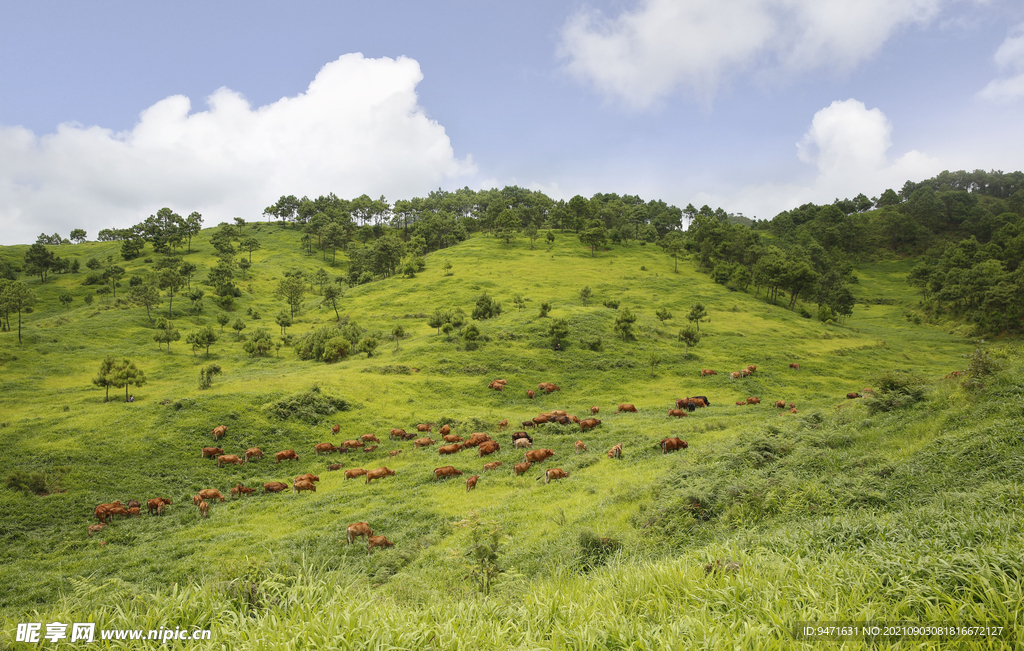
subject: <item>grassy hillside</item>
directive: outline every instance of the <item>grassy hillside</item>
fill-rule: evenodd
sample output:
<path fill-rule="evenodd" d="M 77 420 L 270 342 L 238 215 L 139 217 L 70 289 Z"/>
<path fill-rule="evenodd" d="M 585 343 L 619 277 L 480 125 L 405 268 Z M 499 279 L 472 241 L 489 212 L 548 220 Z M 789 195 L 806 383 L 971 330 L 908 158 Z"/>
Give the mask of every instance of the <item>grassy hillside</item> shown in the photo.
<path fill-rule="evenodd" d="M 334 364 L 298 360 L 289 346 L 266 358 L 249 358 L 228 326 L 207 359 L 183 343 L 186 332 L 217 321 L 209 287 L 203 313 L 191 316 L 184 296 L 174 299 L 174 321 L 183 339 L 160 351 L 144 309 L 100 297 L 87 307 L 81 274 L 29 281 L 41 300 L 25 321 L 21 347 L 14 332 L 0 336 L 3 399 L 0 456 L 5 471 L 46 471 L 64 491 L 42 496 L 0 489 L 0 578 L 6 637 L 35 609 L 43 621 L 89 621 L 138 628 L 162 625 L 213 628 L 214 643 L 256 649 L 273 644 L 461 648 L 634 648 L 746 645 L 791 646 L 787 631 L 796 621 L 1016 622 L 1021 611 L 1020 531 L 1022 471 L 1019 397 L 1024 375 L 1015 349 L 996 350 L 1004 370 L 970 391 L 943 376 L 966 366 L 976 343 L 902 318 L 912 299 L 903 281 L 909 262 L 862 266 L 855 314 L 842 325 L 825 325 L 714 283 L 651 246 L 616 247 L 593 256 L 569 233 L 550 246 L 506 245 L 482 235 L 428 257 L 428 268 L 414 278 L 393 278 L 348 289 L 341 314 L 384 341 L 372 358 L 361 353 Z M 259 224 L 260 249 L 229 318 L 279 334 L 272 317 L 286 306 L 272 293 L 286 270 L 312 272 L 326 263 L 301 254 L 297 231 Z M 510 467 L 523 457 L 496 428 L 556 408 L 583 416 L 598 404 L 603 425 L 592 431 L 547 425 L 535 434 L 536 447 L 552 447 L 557 456 L 516 478 Z M 384 438 L 390 428 L 449 422 L 457 434 L 486 431 L 502 442 L 501 452 L 483 460 L 471 449 L 450 457 Z M 844 398 L 893 370 L 922 376 L 929 389 L 917 406 L 886 413 Z M 474 351 L 426 324 L 435 308 L 471 310 L 483 291 L 503 302 L 501 316 L 477 323 L 485 341 Z M 263 495 L 213 505 L 203 520 L 189 499 L 197 490 L 284 481 L 307 471 L 321 475 L 316 493 Z M 500 575 L 489 598 L 478 597 L 466 560 L 476 517 L 481 531 L 500 527 Z M 91 380 L 105 354 L 128 355 L 146 372 L 147 384 L 107 404 Z M 173 499 L 165 516 L 116 521 L 91 540 L 85 533 L 97 503 L 161 496 Z M 315 388 L 353 407 L 313 421 L 276 417 L 272 404 Z M 231 455 L 259 445 L 266 459 L 223 469 L 199 456 L 220 423 L 230 428 L 218 445 Z M 373 432 L 383 440 L 376 452 L 315 457 L 312 445 Z M 364 545 L 343 545 L 347 524 L 364 520 L 396 545 L 367 556 Z M 336 323 L 334 312 L 309 293 L 291 336 Z M 688 353 L 675 335 L 697 300 L 709 309 L 700 345 Z M 61 256 L 118 260 L 116 242 L 59 247 Z M 623 341 L 614 333 L 612 299 L 638 314 L 635 341 Z M 369 485 L 326 470 L 329 463 L 397 472 Z M 713 405 L 679 420 L 666 415 L 675 398 L 706 394 Z M 193 244 L 198 283 L 215 261 L 206 232 Z M 553 318 L 568 318 L 571 333 L 564 350 L 553 351 L 546 327 Z M 213 361 L 224 369 L 209 390 L 198 389 L 198 369 Z M 704 565 L 716 558 L 737 560 L 740 572 L 705 576 Z M 688 440 L 688 450 L 663 457 L 656 443 L 668 435 Z M 431 470 L 451 463 L 464 477 L 434 483 Z M 570 478 L 546 485 L 537 476 L 553 466 L 569 471 Z M 526 391 L 548 380 L 562 391 L 528 400 Z M 272 454 L 291 447 L 301 461 L 276 465 Z M 752 363 L 759 368 L 752 377 L 733 381 L 727 374 Z M 129 277 L 155 265 L 139 259 L 123 265 Z M 779 415 L 773 401 L 795 402 L 799 413 Z M 587 350 L 579 341 L 600 335 L 604 350 Z M 619 402 L 634 402 L 640 413 L 613 414 Z M 609 460 L 603 452 L 621 441 L 625 457 Z M 498 376 L 510 381 L 504 393 L 485 388 Z M 387 337 L 398 323 L 408 335 L 396 344 Z M 478 488 L 467 494 L 463 479 L 480 473 Z M 68 310 L 56 300 L 64 290 L 76 296 Z M 762 405 L 737 407 L 735 401 L 759 395 Z M 585 285 L 595 294 L 586 307 L 578 295 Z M 586 441 L 589 453 L 573 454 L 576 438 Z M 487 474 L 480 467 L 494 459 L 505 465 Z M 654 315 L 662 307 L 675 316 L 663 324 Z M 549 318 L 537 317 L 541 302 L 552 304 Z M 517 293 L 528 299 L 522 312 L 511 303 Z M 700 368 L 714 368 L 720 375 L 700 379 Z"/>

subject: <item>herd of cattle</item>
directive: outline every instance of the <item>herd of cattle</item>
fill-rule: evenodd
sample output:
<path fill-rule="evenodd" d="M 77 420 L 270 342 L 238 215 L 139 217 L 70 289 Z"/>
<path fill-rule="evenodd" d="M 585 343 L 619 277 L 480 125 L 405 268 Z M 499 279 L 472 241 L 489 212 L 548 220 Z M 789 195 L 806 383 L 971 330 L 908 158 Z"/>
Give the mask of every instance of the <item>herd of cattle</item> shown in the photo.
<path fill-rule="evenodd" d="M 551 448 L 532 449 L 534 440 L 525 430 L 551 423 L 563 425 L 576 424 L 582 433 L 602 425 L 595 417 L 601 409 L 593 405 L 589 410 L 592 417 L 581 419 L 563 410 L 544 412 L 521 423 L 524 430 L 511 433 L 512 448 L 525 450 L 522 462 L 513 465 L 513 476 L 522 476 L 533 466 L 557 455 Z M 420 423 L 411 434 L 400 428 L 390 429 L 389 440 L 413 440 L 413 451 L 443 442 L 437 449 L 439 456 L 453 455 L 470 448 L 478 448 L 478 459 L 502 450 L 499 442 L 486 433 L 474 433 L 467 439 L 453 433 L 450 425 L 445 424 L 438 431 L 442 441 L 431 439 L 434 423 Z M 119 501 L 97 505 L 93 513 L 100 523 L 88 527 L 89 537 L 102 530 L 115 517 L 141 517 L 141 503 L 131 499 L 125 506 Z M 381 440 L 371 433 L 336 445 L 324 441 L 313 446 L 315 455 L 344 454 L 357 450 L 367 453 L 376 451 Z M 259 447 L 248 448 L 243 454 L 228 454 L 220 447 L 202 447 L 201 459 L 215 459 L 219 468 L 225 465 L 241 465 L 265 458 Z M 375 547 L 389 547 L 393 545 L 384 535 L 375 536 L 366 522 L 356 522 L 347 527 L 347 540 L 350 545 L 356 537 L 365 537 L 369 544 L 367 554 Z M 698 409 L 712 406 L 707 396 L 679 398 L 668 412 L 669 417 L 684 417 Z M 218 489 L 203 489 L 191 498 L 201 517 L 209 517 L 210 502 L 224 502 L 225 498 Z M 344 470 L 345 480 L 366 476 L 365 484 L 397 474 L 385 466 L 376 469 L 350 468 Z M 315 491 L 320 477 L 311 472 L 294 477 L 291 487 L 295 493 Z M 665 437 L 658 443 L 663 454 L 686 449 L 689 443 L 676 437 Z M 173 502 L 168 498 L 158 497 L 146 501 L 149 515 L 162 515 Z M 462 471 L 450 465 L 433 469 L 434 481 L 464 475 Z M 560 468 L 547 468 L 539 478 L 546 483 L 568 477 L 569 473 Z M 287 460 L 299 461 L 299 456 L 292 448 L 275 452 L 275 464 Z M 263 484 L 263 493 L 277 493 L 289 489 L 288 483 L 272 481 Z M 731 380 L 749 377 L 758 369 L 754 364 L 730 374 Z M 237 484 L 230 491 L 232 499 L 253 493 L 256 489 Z M 606 452 L 610 459 L 622 458 L 624 443 L 619 443 Z M 221 424 L 210 432 L 215 442 L 227 435 L 228 427 Z M 638 413 L 637 406 L 622 402 L 614 413 Z M 797 413 L 796 404 L 780 400 L 774 403 L 775 407 Z M 498 379 L 489 383 L 488 388 L 504 392 L 508 380 Z M 554 383 L 540 383 L 537 388 L 547 394 L 561 390 Z M 760 397 L 752 396 L 736 402 L 736 406 L 761 404 Z M 501 460 L 483 464 L 483 472 L 495 471 L 504 464 Z M 466 481 L 466 491 L 475 489 L 481 475 L 472 475 Z M 574 451 L 578 454 L 589 451 L 583 440 L 575 440 Z M 718 375 L 713 369 L 700 369 L 701 377 Z M 343 464 L 330 464 L 327 471 L 342 470 Z M 850 392 L 846 397 L 850 399 L 862 397 L 860 392 Z M 498 430 L 508 428 L 508 421 L 498 423 Z M 340 434 L 340 425 L 333 425 L 332 434 Z M 389 457 L 402 453 L 400 448 L 387 453 Z M 526 397 L 533 399 L 537 393 L 528 389 Z M 797 371 L 801 365 L 794 363 L 788 366 Z"/>

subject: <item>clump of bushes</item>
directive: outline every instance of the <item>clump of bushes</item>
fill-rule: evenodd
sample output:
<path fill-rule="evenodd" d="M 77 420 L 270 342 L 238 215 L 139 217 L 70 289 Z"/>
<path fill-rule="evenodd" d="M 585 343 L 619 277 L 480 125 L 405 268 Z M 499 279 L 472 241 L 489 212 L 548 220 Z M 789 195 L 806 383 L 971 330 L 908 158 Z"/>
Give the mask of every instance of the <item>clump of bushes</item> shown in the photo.
<path fill-rule="evenodd" d="M 896 371 L 890 371 L 876 378 L 875 383 L 877 388 L 871 393 L 865 394 L 865 404 L 870 414 L 891 411 L 911 406 L 924 400 L 926 390 L 925 381 L 922 377 L 908 373 Z"/>
<path fill-rule="evenodd" d="M 46 473 L 39 471 L 30 472 L 20 470 L 16 470 L 8 474 L 6 481 L 6 485 L 10 488 L 32 494 L 43 494 L 51 492 L 50 482 L 47 477 Z"/>
<path fill-rule="evenodd" d="M 578 536 L 578 542 L 577 563 L 583 571 L 588 571 L 606 563 L 609 557 L 621 548 L 621 543 L 616 539 L 609 537 L 601 537 L 589 529 L 583 529 Z"/>
<path fill-rule="evenodd" d="M 328 395 L 322 392 L 318 386 L 314 385 L 309 390 L 289 396 L 269 405 L 268 411 L 275 417 L 281 420 L 295 419 L 310 423 L 317 423 L 323 419 L 337 412 L 350 410 L 352 406 L 348 401 Z"/>

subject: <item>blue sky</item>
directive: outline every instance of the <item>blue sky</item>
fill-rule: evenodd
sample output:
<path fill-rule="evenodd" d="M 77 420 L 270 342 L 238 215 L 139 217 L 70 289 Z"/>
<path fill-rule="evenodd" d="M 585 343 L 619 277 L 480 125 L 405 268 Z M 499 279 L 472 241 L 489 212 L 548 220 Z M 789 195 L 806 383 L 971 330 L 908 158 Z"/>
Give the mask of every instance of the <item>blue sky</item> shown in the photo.
<path fill-rule="evenodd" d="M 1024 4 L 1016 0 L 641 0 L 578 2 L 336 2 L 20 3 L 3 0 L 0 11 L 0 243 L 32 242 L 38 234 L 131 225 L 166 205 L 183 215 L 198 209 L 210 225 L 239 216 L 253 220 L 281 194 L 385 195 L 391 200 L 425 194 L 432 189 L 519 184 L 562 198 L 599 192 L 631 193 L 684 206 L 691 201 L 763 218 L 807 201 L 824 202 L 862 192 L 870 196 L 946 169 L 1021 169 L 1024 136 Z"/>

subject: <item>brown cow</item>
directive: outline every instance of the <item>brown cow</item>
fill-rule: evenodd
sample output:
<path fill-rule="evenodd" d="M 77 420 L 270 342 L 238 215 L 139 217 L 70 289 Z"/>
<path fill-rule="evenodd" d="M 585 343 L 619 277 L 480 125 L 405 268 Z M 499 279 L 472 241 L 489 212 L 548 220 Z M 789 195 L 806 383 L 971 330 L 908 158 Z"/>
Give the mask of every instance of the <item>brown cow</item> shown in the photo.
<path fill-rule="evenodd" d="M 483 471 L 493 470 L 504 464 L 500 461 L 495 462 L 485 463 L 483 467 Z"/>
<path fill-rule="evenodd" d="M 517 476 L 524 474 L 531 466 L 531 462 L 522 462 L 524 463 L 514 464 L 514 474 Z"/>
<path fill-rule="evenodd" d="M 564 410 L 551 410 L 553 411 L 549 412 L 549 416 L 566 416 L 568 413 Z"/>
<path fill-rule="evenodd" d="M 401 453 L 403 451 L 401 450 L 393 450 L 388 453 L 388 456 L 391 457 L 396 456 L 396 455 Z"/>
<path fill-rule="evenodd" d="M 245 459 L 247 462 L 251 458 L 257 458 L 262 459 L 264 455 L 261 449 L 257 447 L 253 447 L 248 449 L 245 454 Z"/>
<path fill-rule="evenodd" d="M 791 409 L 796 407 L 795 403 L 792 403 L 792 402 L 788 404 L 788 407 L 791 408 Z"/>
<path fill-rule="evenodd" d="M 599 411 L 599 406 L 593 406 L 589 408 L 592 415 L 596 415 Z"/>
<path fill-rule="evenodd" d="M 759 397 L 748 397 L 746 401 L 747 403 L 751 405 L 760 404 L 761 400 Z"/>
<path fill-rule="evenodd" d="M 199 491 L 199 495 L 202 499 L 206 500 L 207 499 L 211 500 L 218 499 L 223 503 L 225 499 L 221 493 L 216 489 L 204 489 Z"/>
<path fill-rule="evenodd" d="M 348 450 L 354 448 L 363 448 L 363 442 L 358 440 L 349 440 L 341 443 L 340 447 L 347 451 Z"/>
<path fill-rule="evenodd" d="M 752 374 L 753 373 L 757 370 L 757 366 L 755 365 L 747 365 L 746 370 Z"/>
<path fill-rule="evenodd" d="M 609 458 L 621 458 L 623 445 L 621 442 L 609 450 L 607 454 Z"/>
<path fill-rule="evenodd" d="M 524 431 L 517 431 L 512 434 L 512 439 L 513 443 L 519 439 L 525 439 L 532 443 L 533 439 Z"/>
<path fill-rule="evenodd" d="M 448 443 L 454 443 L 461 442 L 464 440 L 461 436 L 454 434 L 443 435 L 443 440 Z"/>
<path fill-rule="evenodd" d="M 298 461 L 299 459 L 298 455 L 296 454 L 294 450 L 288 449 L 290 450 L 285 450 L 275 453 L 276 463 L 280 463 L 282 459 L 286 459 Z"/>
<path fill-rule="evenodd" d="M 99 532 L 108 525 L 101 523 L 94 525 L 90 525 L 88 528 L 88 534 L 91 538 L 93 534 Z"/>
<path fill-rule="evenodd" d="M 464 474 L 453 466 L 443 467 L 435 468 L 434 472 L 435 478 L 435 482 L 441 478 L 445 478 Z"/>
<path fill-rule="evenodd" d="M 787 408 L 786 407 L 786 403 L 784 400 L 780 400 L 775 402 L 775 407 L 781 409 Z"/>
<path fill-rule="evenodd" d="M 441 446 L 437 449 L 440 455 L 454 454 L 463 449 L 463 444 L 459 443 L 445 446 Z"/>
<path fill-rule="evenodd" d="M 535 392 L 532 390 L 527 390 L 527 397 L 530 399 L 534 399 L 535 397 Z"/>
<path fill-rule="evenodd" d="M 751 375 L 752 373 L 751 371 L 745 368 L 746 369 L 741 369 L 739 373 L 741 377 L 747 377 Z"/>
<path fill-rule="evenodd" d="M 130 507 L 129 509 L 128 507 L 129 516 L 140 517 L 141 517 L 141 511 L 139 507 Z"/>
<path fill-rule="evenodd" d="M 545 424 L 549 421 L 549 417 L 543 414 L 536 417 L 532 418 L 532 422 L 536 425 L 540 425 Z"/>
<path fill-rule="evenodd" d="M 388 541 L 384 535 L 377 536 L 369 536 L 368 556 L 374 547 L 389 547 L 394 546 L 392 542 Z"/>
<path fill-rule="evenodd" d="M 588 450 L 587 446 L 585 444 L 582 440 L 577 440 L 574 445 L 576 453 L 584 452 Z"/>
<path fill-rule="evenodd" d="M 307 473 L 302 475 L 295 477 L 295 481 L 307 480 L 312 482 L 316 482 L 320 481 L 319 476 L 312 473 Z"/>
<path fill-rule="evenodd" d="M 862 397 L 860 393 L 856 392 L 851 392 L 846 394 L 846 398 L 849 399 L 853 399 L 860 398 Z"/>
<path fill-rule="evenodd" d="M 492 381 L 492 382 L 488 384 L 488 388 L 498 391 L 503 391 L 505 387 L 505 383 L 500 383 L 496 381 Z"/>
<path fill-rule="evenodd" d="M 328 442 L 322 442 L 324 443 L 319 443 L 314 446 L 316 455 L 318 456 L 322 453 L 327 454 L 334 452 L 336 452 L 340 449 Z"/>
<path fill-rule="evenodd" d="M 790 363 L 789 366 L 789 368 L 797 370 L 801 369 L 800 368 L 800 364 L 798 363 Z"/>
<path fill-rule="evenodd" d="M 524 460 L 531 463 L 538 462 L 542 462 L 556 454 L 553 450 L 544 448 L 546 449 L 528 450 L 524 456 Z"/>
<path fill-rule="evenodd" d="M 467 492 L 475 488 L 477 484 L 477 481 L 479 477 L 478 475 L 473 475 L 466 480 L 466 488 Z"/>
<path fill-rule="evenodd" d="M 404 439 L 406 437 L 406 433 L 404 429 L 399 429 L 391 429 L 389 435 L 390 439 L 400 438 Z"/>
<path fill-rule="evenodd" d="M 508 427 L 508 423 L 507 419 L 501 421 L 498 425 L 498 429 L 500 430 L 504 429 Z"/>
<path fill-rule="evenodd" d="M 552 383 L 545 383 L 542 387 L 547 395 L 555 391 L 560 391 L 560 387 Z"/>
<path fill-rule="evenodd" d="M 450 425 L 446 424 L 441 427 L 439 431 L 442 436 L 445 436 L 450 434 L 451 430 Z"/>
<path fill-rule="evenodd" d="M 739 379 L 742 377 L 740 372 L 731 372 L 730 375 L 730 379 Z"/>
<path fill-rule="evenodd" d="M 740 400 L 735 403 L 738 406 L 744 406 L 748 403 L 744 400 Z"/>
<path fill-rule="evenodd" d="M 328 466 L 328 471 L 335 471 L 340 470 L 343 468 L 343 464 L 332 464 Z"/>
<path fill-rule="evenodd" d="M 231 489 L 231 494 L 233 499 L 243 494 L 245 495 L 249 495 L 254 492 L 255 489 L 245 487 L 240 484 L 238 484 Z"/>
<path fill-rule="evenodd" d="M 333 425 L 331 430 L 333 434 L 337 435 L 340 431 L 340 425 L 336 424 L 334 425 Z"/>
<path fill-rule="evenodd" d="M 669 416 L 678 417 L 687 417 L 688 415 L 684 409 L 671 409 L 667 412 Z"/>
<path fill-rule="evenodd" d="M 149 514 L 152 515 L 155 511 L 160 512 L 163 506 L 171 504 L 171 500 L 167 498 L 155 498 L 147 500 L 147 505 Z"/>
<path fill-rule="evenodd" d="M 701 369 L 701 377 L 709 376 L 713 375 L 717 375 L 717 372 L 711 369 Z"/>
<path fill-rule="evenodd" d="M 532 441 L 527 438 L 519 438 L 514 440 L 514 447 L 518 449 L 527 449 L 532 447 Z"/>
<path fill-rule="evenodd" d="M 298 480 L 293 483 L 293 488 L 294 492 L 299 493 L 304 490 L 316 492 L 315 484 L 311 481 L 303 480 Z"/>
<path fill-rule="evenodd" d="M 200 512 L 202 517 L 206 518 L 209 514 L 209 504 L 205 501 L 201 501 L 198 505 Z"/>
<path fill-rule="evenodd" d="M 375 445 L 375 446 L 364 447 L 363 449 L 364 453 L 369 453 L 375 451 L 379 446 Z"/>
<path fill-rule="evenodd" d="M 347 538 L 348 544 L 352 544 L 352 543 L 356 537 L 366 537 L 368 540 L 373 534 L 372 530 L 369 527 L 368 523 L 364 522 L 359 522 L 348 525 L 347 529 Z"/>
<path fill-rule="evenodd" d="M 633 404 L 629 403 L 618 404 L 618 411 L 614 413 L 628 412 L 637 413 L 637 409 Z"/>
<path fill-rule="evenodd" d="M 418 432 L 428 432 L 432 431 L 432 424 L 418 424 L 416 428 Z"/>
<path fill-rule="evenodd" d="M 792 407 L 789 411 L 789 413 L 794 414 L 798 413 L 796 407 Z"/>
<path fill-rule="evenodd" d="M 485 441 L 480 444 L 478 450 L 478 456 L 480 457 L 492 454 L 495 452 L 500 451 L 500 444 L 496 441 Z"/>
<path fill-rule="evenodd" d="M 670 438 L 661 439 L 660 445 L 664 455 L 669 452 L 681 449 L 686 449 L 688 446 L 687 442 L 682 440 L 677 437 Z"/>
<path fill-rule="evenodd" d="M 531 420 L 526 420 L 528 421 L 522 421 L 521 426 L 525 428 L 530 428 L 535 427 L 535 423 Z"/>
<path fill-rule="evenodd" d="M 436 442 L 428 437 L 424 437 L 414 440 L 414 446 L 417 450 L 420 446 L 421 447 L 432 445 Z"/>
<path fill-rule="evenodd" d="M 287 489 L 288 485 L 282 482 L 268 482 L 264 484 L 264 493 L 273 492 L 279 492 Z"/>
<path fill-rule="evenodd" d="M 560 479 L 568 477 L 568 473 L 563 470 L 559 468 L 555 468 L 551 469 L 546 469 L 544 476 L 545 480 L 545 484 L 549 483 L 552 479 Z"/>
<path fill-rule="evenodd" d="M 211 433 L 215 441 L 224 436 L 228 428 L 222 425 L 214 428 Z"/>
<path fill-rule="evenodd" d="M 136 500 L 132 499 L 130 500 L 129 500 L 127 505 L 129 509 L 133 508 L 137 508 L 141 507 L 141 503 Z"/>
<path fill-rule="evenodd" d="M 475 447 L 485 442 L 492 440 L 490 436 L 484 433 L 478 433 L 473 433 L 469 440 L 464 442 L 464 447 Z"/>
<path fill-rule="evenodd" d="M 396 473 L 386 467 L 380 467 L 366 473 L 366 484 L 368 484 L 374 479 L 379 479 L 388 476 L 394 476 Z"/>
<path fill-rule="evenodd" d="M 218 447 L 202 447 L 202 458 L 214 458 L 215 456 L 224 454 L 224 450 Z"/>
<path fill-rule="evenodd" d="M 593 428 L 601 424 L 601 419 L 589 418 L 580 421 L 581 431 L 585 431 Z"/>
<path fill-rule="evenodd" d="M 237 455 L 222 455 L 217 457 L 218 467 L 223 467 L 224 464 L 244 465 L 244 460 L 239 458 Z"/>
<path fill-rule="evenodd" d="M 365 443 L 370 442 L 380 443 L 379 439 L 372 433 L 361 435 L 360 440 Z"/>
<path fill-rule="evenodd" d="M 358 469 L 350 469 L 345 471 L 345 478 L 346 480 L 350 479 L 367 474 L 366 470 L 356 468 Z"/>

